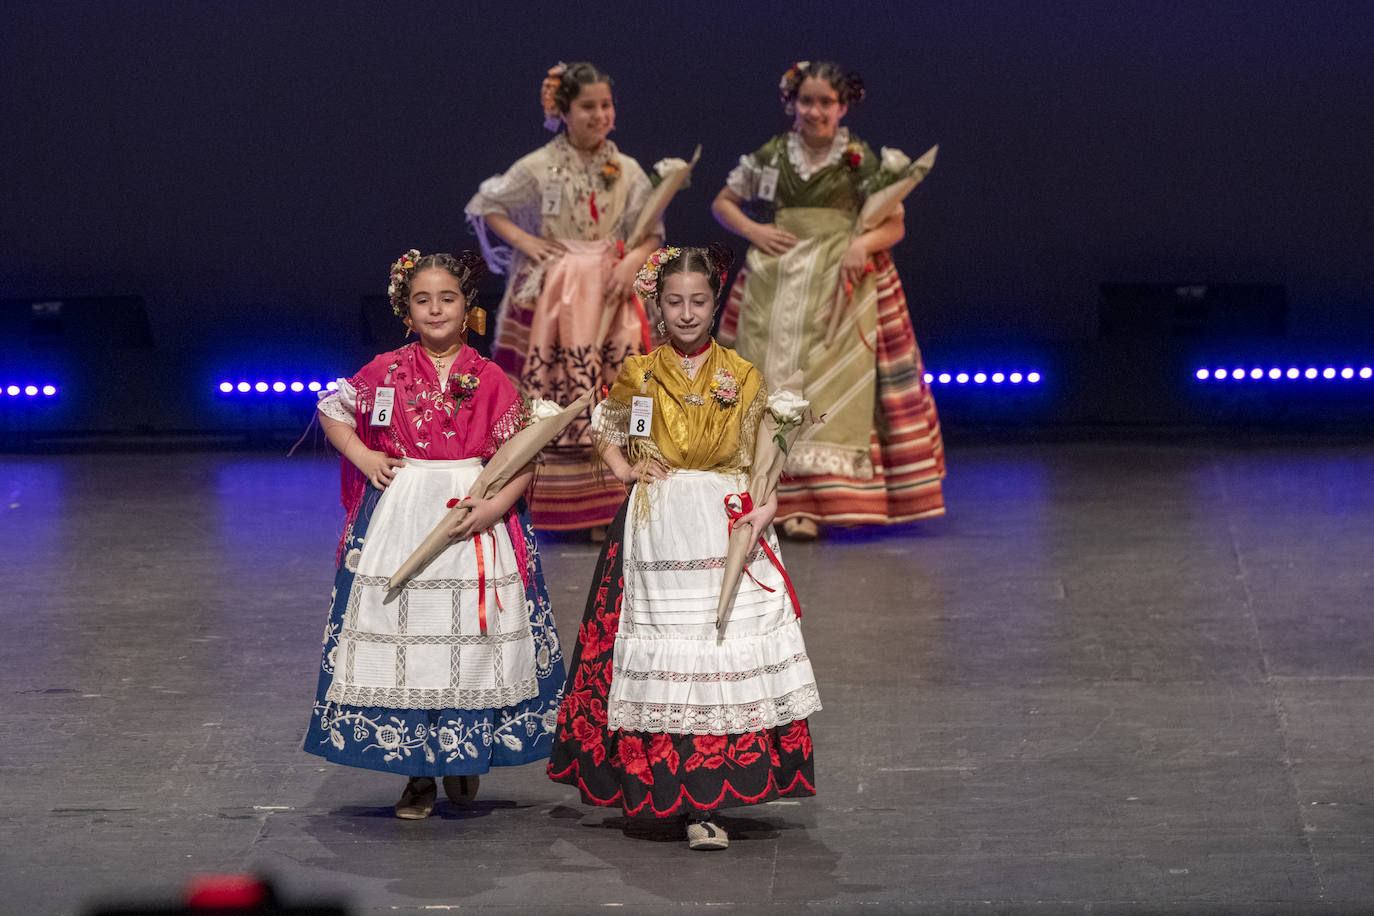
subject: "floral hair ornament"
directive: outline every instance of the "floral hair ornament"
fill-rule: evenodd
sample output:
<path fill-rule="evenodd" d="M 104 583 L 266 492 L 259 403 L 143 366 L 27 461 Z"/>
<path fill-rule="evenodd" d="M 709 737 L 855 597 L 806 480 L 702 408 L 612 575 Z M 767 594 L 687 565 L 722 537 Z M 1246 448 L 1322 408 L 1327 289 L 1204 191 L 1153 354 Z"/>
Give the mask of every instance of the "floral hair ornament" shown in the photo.
<path fill-rule="evenodd" d="M 805 77 L 805 73 L 811 66 L 811 61 L 795 61 L 780 77 L 779 90 L 786 114 L 793 114 L 795 110 L 795 95 Z"/>
<path fill-rule="evenodd" d="M 636 276 L 634 287 L 641 299 L 656 299 L 658 295 L 658 281 L 661 269 L 664 265 L 681 255 L 682 251 L 679 247 L 661 247 L 652 253 Z"/>
<path fill-rule="evenodd" d="M 562 122 L 556 99 L 556 94 L 562 82 L 562 77 L 566 71 L 568 65 L 561 61 L 549 69 L 541 84 L 540 96 L 544 117 L 544 127 L 551 132 L 557 132 Z"/>
<path fill-rule="evenodd" d="M 407 312 L 407 304 L 402 292 L 408 288 L 411 275 L 421 256 L 420 252 L 416 249 L 410 249 L 393 263 L 390 270 L 388 292 L 390 303 L 394 313 L 399 317 L 405 318 Z"/>

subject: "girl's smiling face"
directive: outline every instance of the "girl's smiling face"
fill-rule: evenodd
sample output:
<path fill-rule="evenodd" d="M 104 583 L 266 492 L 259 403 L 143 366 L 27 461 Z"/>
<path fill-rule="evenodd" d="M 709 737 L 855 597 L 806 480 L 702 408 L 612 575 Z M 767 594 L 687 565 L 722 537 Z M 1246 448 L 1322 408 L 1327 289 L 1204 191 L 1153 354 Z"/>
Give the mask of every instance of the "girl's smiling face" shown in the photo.
<path fill-rule="evenodd" d="M 433 352 L 440 353 L 462 342 L 466 326 L 466 302 L 458 278 L 442 268 L 430 267 L 417 272 L 411 280 L 408 303 L 410 311 L 404 322 L 419 336 L 422 343 Z"/>
<path fill-rule="evenodd" d="M 714 313 L 715 297 L 706 274 L 686 271 L 672 274 L 663 280 L 659 302 L 669 338 L 679 351 L 690 353 L 700 348 L 709 337 Z"/>
<path fill-rule="evenodd" d="M 615 126 L 615 109 L 610 85 L 603 82 L 582 85 L 577 96 L 570 101 L 568 111 L 560 115 L 567 128 L 569 141 L 579 149 L 590 150 L 598 147 Z"/>
<path fill-rule="evenodd" d="M 794 127 L 810 145 L 816 146 L 833 141 L 840 122 L 847 112 L 847 105 L 841 103 L 837 91 L 828 80 L 818 77 L 806 77 L 798 88 L 795 104 L 795 116 Z"/>

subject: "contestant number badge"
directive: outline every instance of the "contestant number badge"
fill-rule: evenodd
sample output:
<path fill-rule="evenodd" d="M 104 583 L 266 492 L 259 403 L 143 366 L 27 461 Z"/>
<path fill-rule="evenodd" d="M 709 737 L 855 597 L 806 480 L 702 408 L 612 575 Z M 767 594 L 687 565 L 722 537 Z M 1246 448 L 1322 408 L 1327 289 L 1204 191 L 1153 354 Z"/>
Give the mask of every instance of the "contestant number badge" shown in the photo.
<path fill-rule="evenodd" d="M 563 190 L 562 183 L 555 180 L 545 182 L 542 188 L 541 214 L 545 216 L 556 216 L 560 213 Z"/>
<path fill-rule="evenodd" d="M 375 399 L 370 421 L 370 425 L 374 427 L 385 427 L 390 425 L 394 407 L 395 397 L 395 389 L 391 387 L 379 387 L 376 392 Z"/>
<path fill-rule="evenodd" d="M 629 429 L 629 435 L 634 436 L 647 437 L 651 435 L 653 408 L 653 398 L 646 396 L 634 396 L 632 400 Z"/>
<path fill-rule="evenodd" d="M 775 200 L 779 174 L 779 169 L 775 167 L 763 167 L 760 172 L 757 195 L 760 199 L 771 202 Z"/>

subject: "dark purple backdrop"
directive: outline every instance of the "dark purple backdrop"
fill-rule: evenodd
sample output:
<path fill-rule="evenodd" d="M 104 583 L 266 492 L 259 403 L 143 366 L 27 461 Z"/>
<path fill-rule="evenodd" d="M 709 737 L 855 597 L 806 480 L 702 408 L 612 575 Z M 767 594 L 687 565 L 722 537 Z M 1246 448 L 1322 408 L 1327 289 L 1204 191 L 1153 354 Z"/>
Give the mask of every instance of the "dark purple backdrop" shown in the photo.
<path fill-rule="evenodd" d="M 896 145 L 913 155 L 940 142 L 938 167 L 908 203 L 908 237 L 896 250 L 921 339 L 929 345 L 987 335 L 1061 341 L 1094 335 L 1097 283 L 1106 280 L 1270 281 L 1288 284 L 1292 335 L 1367 334 L 1374 325 L 1374 19 L 1363 2 L 1131 3 L 545 3 L 20 2 L 7 3 L 0 35 L 2 154 L 0 158 L 0 282 L 4 296 L 143 294 L 160 349 L 169 354 L 219 354 L 278 337 L 311 359 L 355 344 L 358 297 L 384 291 L 388 263 L 399 250 L 471 244 L 460 211 L 478 182 L 548 138 L 539 123 L 538 80 L 553 60 L 591 58 L 617 77 L 618 144 L 645 164 L 705 146 L 697 178 L 670 211 L 670 238 L 689 243 L 723 236 L 707 208 L 734 159 L 786 125 L 776 100 L 776 79 L 793 57 L 835 57 L 862 71 L 870 100 L 846 122 L 875 146 Z"/>

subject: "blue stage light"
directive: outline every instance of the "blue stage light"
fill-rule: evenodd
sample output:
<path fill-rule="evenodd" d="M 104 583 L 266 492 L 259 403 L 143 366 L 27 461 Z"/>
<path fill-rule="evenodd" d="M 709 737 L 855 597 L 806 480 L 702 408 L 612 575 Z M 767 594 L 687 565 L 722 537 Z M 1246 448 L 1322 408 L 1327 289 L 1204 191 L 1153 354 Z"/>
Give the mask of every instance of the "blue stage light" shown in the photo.
<path fill-rule="evenodd" d="M 308 383 L 307 388 L 312 392 L 316 392 L 320 391 L 323 386 L 317 381 L 312 380 L 312 381 Z"/>
<path fill-rule="evenodd" d="M 938 381 L 942 384 L 946 384 L 950 383 L 952 377 L 951 377 L 950 373 L 943 372 L 938 375 Z"/>
<path fill-rule="evenodd" d="M 924 380 L 927 385 L 931 384 L 935 380 L 935 376 L 929 372 L 924 372 Z"/>
<path fill-rule="evenodd" d="M 1020 384 L 1023 380 L 1023 375 L 1019 372 L 1012 372 L 1009 376 L 1009 381 L 1013 384 Z"/>
<path fill-rule="evenodd" d="M 334 381 L 329 381 L 325 387 L 330 391 L 338 391 L 338 384 Z"/>
<path fill-rule="evenodd" d="M 978 384 L 984 384 L 987 380 L 987 376 L 984 372 L 979 372 L 973 375 L 974 382 Z"/>
<path fill-rule="evenodd" d="M 1354 377 L 1354 372 L 1353 368 L 1347 367 L 1341 370 L 1340 375 L 1342 379 L 1350 379 Z"/>
<path fill-rule="evenodd" d="M 1026 379 L 1029 384 L 1038 384 L 1041 380 L 1041 373 L 1033 371 L 1027 374 Z"/>
<path fill-rule="evenodd" d="M 49 384 L 42 387 L 42 394 L 45 396 L 55 396 L 57 392 L 56 386 Z"/>
<path fill-rule="evenodd" d="M 233 383 L 228 381 L 220 382 L 219 389 L 222 393 L 232 393 L 234 389 Z"/>
<path fill-rule="evenodd" d="M 1268 377 L 1271 379 L 1276 380 L 1281 378 L 1283 374 L 1281 369 L 1274 367 L 1269 370 Z"/>
<path fill-rule="evenodd" d="M 965 372 L 961 372 L 956 374 L 955 379 L 958 384 L 966 384 L 969 379 L 969 374 Z"/>
<path fill-rule="evenodd" d="M 1313 367 L 1309 367 L 1304 373 L 1304 377 L 1308 379 L 1313 379 L 1317 378 L 1318 374 L 1318 370 Z"/>
<path fill-rule="evenodd" d="M 1359 372 L 1359 377 L 1362 379 L 1370 379 L 1373 374 L 1374 376 L 1374 369 L 1367 366 L 1361 368 Z"/>
<path fill-rule="evenodd" d="M 1336 374 L 1336 370 L 1332 367 L 1326 367 L 1322 373 L 1323 378 L 1328 379 L 1334 378 Z"/>
<path fill-rule="evenodd" d="M 994 384 L 1000 384 L 1004 381 L 1005 377 L 1002 372 L 996 372 L 992 374 L 991 379 Z"/>
<path fill-rule="evenodd" d="M 304 385 L 299 381 L 293 381 L 290 385 L 290 391 L 297 393 L 304 391 Z"/>

